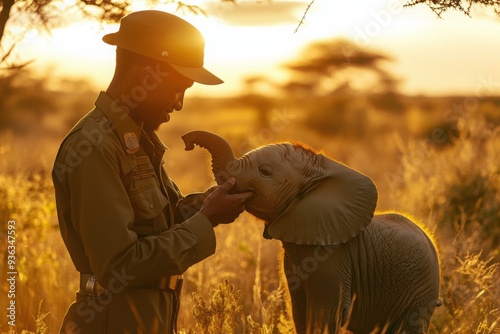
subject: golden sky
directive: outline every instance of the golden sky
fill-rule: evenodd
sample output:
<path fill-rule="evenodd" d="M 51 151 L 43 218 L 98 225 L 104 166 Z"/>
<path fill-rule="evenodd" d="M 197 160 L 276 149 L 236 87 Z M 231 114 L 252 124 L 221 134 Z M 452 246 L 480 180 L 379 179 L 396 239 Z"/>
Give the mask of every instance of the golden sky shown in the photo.
<path fill-rule="evenodd" d="M 487 10 L 476 11 L 471 18 L 457 12 L 446 12 L 441 20 L 425 5 L 404 9 L 405 0 L 315 0 L 298 32 L 293 33 L 310 1 L 240 1 L 235 5 L 213 0 L 197 2 L 207 11 L 208 17 L 176 13 L 200 29 L 206 40 L 206 67 L 225 80 L 225 84 L 211 87 L 196 85 L 191 88 L 190 94 L 228 95 L 237 93 L 242 87 L 242 78 L 251 75 L 261 75 L 273 81 L 285 79 L 285 73 L 279 65 L 293 58 L 303 46 L 318 39 L 350 38 L 361 46 L 382 52 L 395 59 L 386 67 L 401 80 L 401 91 L 410 94 L 429 94 L 433 95 L 455 93 L 470 95 L 500 94 L 500 19 Z M 50 65 L 54 75 L 87 77 L 97 84 L 98 89 L 105 89 L 112 76 L 114 61 L 114 48 L 100 41 L 103 35 L 117 30 L 117 26 L 100 27 L 97 23 L 79 22 L 54 31 L 51 36 L 41 36 L 35 32 L 30 33 L 21 47 L 24 52 L 36 55 L 37 60 L 33 66 L 42 69 Z M 174 7 L 161 8 L 174 13 Z M 135 9 L 146 9 L 138 4 Z"/>

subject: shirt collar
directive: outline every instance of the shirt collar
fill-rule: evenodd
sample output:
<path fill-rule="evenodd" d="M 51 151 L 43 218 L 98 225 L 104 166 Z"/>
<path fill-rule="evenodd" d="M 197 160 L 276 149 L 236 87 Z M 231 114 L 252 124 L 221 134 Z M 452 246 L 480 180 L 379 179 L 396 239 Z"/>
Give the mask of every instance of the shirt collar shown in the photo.
<path fill-rule="evenodd" d="M 96 100 L 95 105 L 98 109 L 102 111 L 108 119 L 113 125 L 117 133 L 119 138 L 127 153 L 132 154 L 139 150 L 139 144 L 142 133 L 144 132 L 142 123 L 139 125 L 131 118 L 125 110 L 121 107 L 108 95 L 104 92 L 101 92 Z M 161 141 L 155 132 L 152 132 L 148 134 L 153 144 L 161 149 L 166 150 L 167 148 Z"/>
<path fill-rule="evenodd" d="M 156 133 L 157 132 L 153 132 L 155 131 L 148 133 L 149 137 L 149 138 L 155 145 L 155 147 L 157 147 L 164 151 L 169 149 L 167 148 L 169 147 L 165 146 Z"/>

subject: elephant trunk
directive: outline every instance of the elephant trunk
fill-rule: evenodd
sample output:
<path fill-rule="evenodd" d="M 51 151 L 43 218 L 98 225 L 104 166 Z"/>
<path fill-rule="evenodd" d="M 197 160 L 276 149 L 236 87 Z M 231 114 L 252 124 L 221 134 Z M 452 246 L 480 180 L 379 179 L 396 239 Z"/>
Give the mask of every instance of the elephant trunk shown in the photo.
<path fill-rule="evenodd" d="M 239 160 L 235 158 L 230 145 L 224 138 L 209 132 L 203 131 L 192 131 L 183 135 L 182 138 L 186 146 L 185 149 L 190 150 L 194 149 L 194 145 L 197 145 L 208 150 L 212 157 L 212 169 L 216 182 L 220 185 L 231 176 L 235 176 L 238 169 Z"/>

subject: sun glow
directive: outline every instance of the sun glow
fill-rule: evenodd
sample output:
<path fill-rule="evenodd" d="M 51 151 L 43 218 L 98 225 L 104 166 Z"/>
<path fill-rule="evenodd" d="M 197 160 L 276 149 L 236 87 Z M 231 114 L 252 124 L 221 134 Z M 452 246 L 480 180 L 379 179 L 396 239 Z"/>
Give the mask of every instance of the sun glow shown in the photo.
<path fill-rule="evenodd" d="M 206 41 L 205 58 L 205 63 L 208 68 L 221 76 L 227 84 L 220 87 L 210 87 L 210 90 L 217 94 L 229 89 L 233 91 L 243 88 L 241 81 L 243 72 L 247 76 L 265 76 L 271 81 L 278 81 L 284 76 L 280 68 L 280 64 L 293 57 L 303 44 L 293 33 L 293 29 L 291 25 L 276 27 L 249 27 L 227 26 L 221 23 L 208 20 L 201 20 L 193 23 L 203 32 Z"/>
<path fill-rule="evenodd" d="M 500 25 L 496 22 L 479 18 L 470 19 L 459 13 L 450 13 L 440 21 L 426 6 L 407 8 L 402 7 L 406 1 L 393 0 L 319 1 L 314 2 L 298 31 L 294 33 L 310 1 L 282 1 L 260 2 L 253 0 L 241 0 L 234 4 L 214 0 L 198 2 L 207 12 L 207 16 L 176 12 L 173 5 L 158 8 L 177 14 L 193 24 L 203 33 L 206 41 L 205 66 L 225 81 L 224 85 L 212 86 L 194 85 L 190 94 L 231 95 L 245 90 L 244 78 L 251 76 L 262 76 L 273 82 L 283 80 L 286 74 L 280 65 L 296 57 L 306 44 L 322 39 L 349 38 L 363 47 L 382 51 L 395 59 L 391 66 L 397 72 L 399 77 L 411 79 L 402 85 L 409 93 L 431 92 L 437 94 L 453 91 L 458 92 L 473 91 L 477 85 L 477 78 L 483 76 L 500 77 L 500 68 L 496 66 L 497 56 L 500 52 L 500 44 L 492 42 L 492 36 L 500 36 Z M 87 78 L 103 90 L 111 78 L 114 68 L 114 48 L 102 42 L 102 35 L 118 30 L 118 25 L 102 25 L 96 22 L 78 21 L 63 28 L 55 29 L 49 37 L 31 31 L 21 45 L 21 52 L 36 58 L 34 67 L 46 69 L 50 65 L 54 76 L 75 76 Z M 147 9 L 143 3 L 134 1 L 132 10 Z M 442 73 L 437 77 L 431 74 Z"/>

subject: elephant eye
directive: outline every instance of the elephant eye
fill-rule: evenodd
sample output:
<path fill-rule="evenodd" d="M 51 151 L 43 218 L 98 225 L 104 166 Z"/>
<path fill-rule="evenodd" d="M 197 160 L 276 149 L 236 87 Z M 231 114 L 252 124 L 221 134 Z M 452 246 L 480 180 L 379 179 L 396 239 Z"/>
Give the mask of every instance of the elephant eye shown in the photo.
<path fill-rule="evenodd" d="M 260 166 L 259 168 L 259 172 L 261 176 L 266 177 L 268 177 L 272 175 L 272 171 L 270 167 L 268 166 Z"/>

